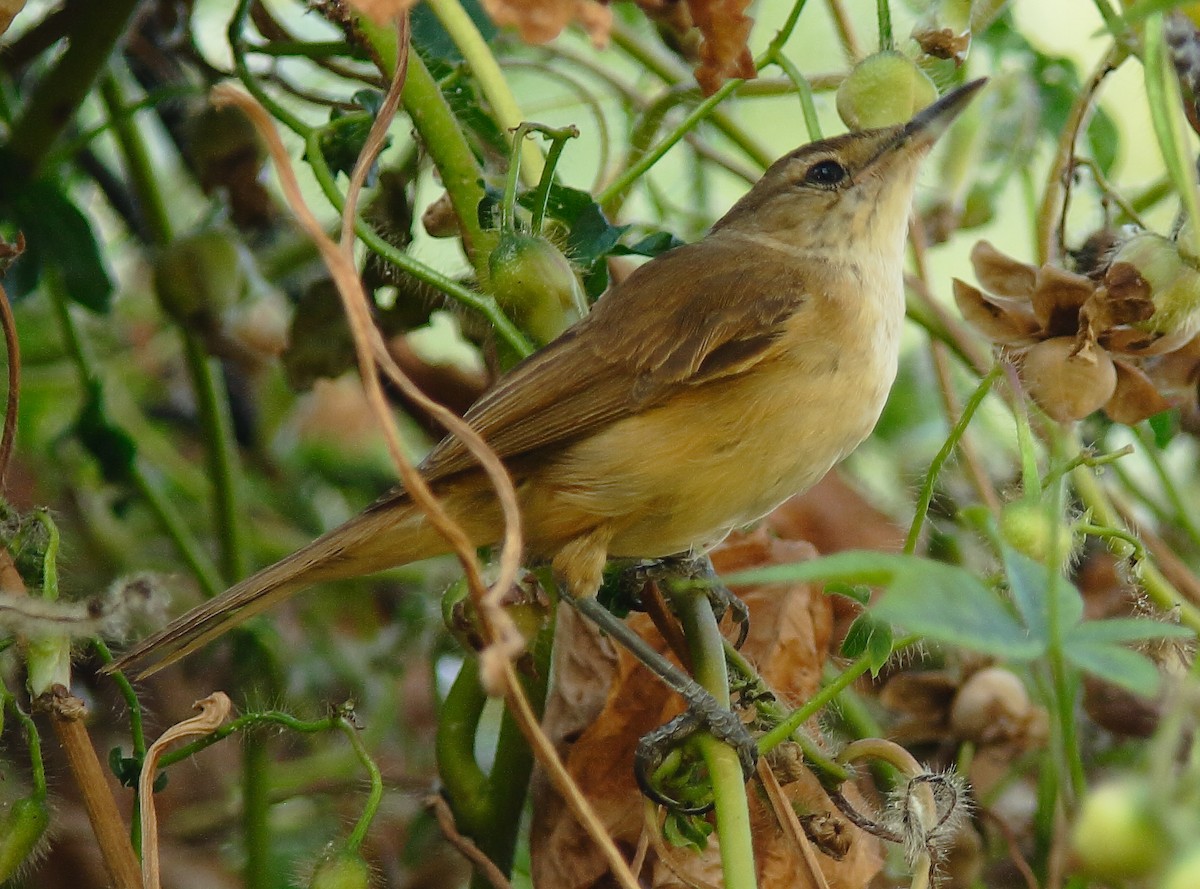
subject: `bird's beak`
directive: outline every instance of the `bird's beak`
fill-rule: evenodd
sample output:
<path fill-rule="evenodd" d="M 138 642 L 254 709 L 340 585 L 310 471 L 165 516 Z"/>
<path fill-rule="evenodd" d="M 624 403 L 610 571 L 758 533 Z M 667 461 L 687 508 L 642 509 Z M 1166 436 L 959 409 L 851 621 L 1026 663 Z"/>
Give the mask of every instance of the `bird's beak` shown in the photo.
<path fill-rule="evenodd" d="M 964 109 L 975 95 L 987 82 L 987 78 L 980 78 L 955 89 L 942 97 L 937 101 L 916 114 L 903 128 L 903 141 L 925 146 L 932 145 L 946 130 L 952 122 Z"/>

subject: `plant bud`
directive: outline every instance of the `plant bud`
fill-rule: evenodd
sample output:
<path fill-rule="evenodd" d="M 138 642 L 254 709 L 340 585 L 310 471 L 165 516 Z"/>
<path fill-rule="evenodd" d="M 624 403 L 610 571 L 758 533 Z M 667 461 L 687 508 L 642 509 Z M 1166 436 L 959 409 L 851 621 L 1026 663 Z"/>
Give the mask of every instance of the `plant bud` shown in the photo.
<path fill-rule="evenodd" d="M 182 326 L 192 328 L 197 325 L 212 326 L 223 311 L 235 303 L 242 292 L 245 282 L 239 248 L 231 234 L 214 229 L 179 238 L 162 251 L 155 262 L 153 273 L 155 291 L 160 305 L 165 313 Z"/>
<path fill-rule="evenodd" d="M 1058 337 L 1035 344 L 1022 356 L 1021 375 L 1031 396 L 1051 417 L 1062 422 L 1082 419 L 1102 407 L 1114 394 L 1117 379 L 1115 367 L 1109 354 L 1092 343 L 1075 353 L 1075 337 Z"/>
<path fill-rule="evenodd" d="M 1035 501 L 1019 500 L 1005 504 L 1001 512 L 999 522 L 1001 535 L 1007 543 L 1020 553 L 1042 564 L 1046 564 L 1052 550 L 1064 564 L 1071 558 L 1075 544 L 1075 537 L 1070 526 L 1060 521 L 1054 521 L 1047 513 L 1043 505 Z"/>
<path fill-rule="evenodd" d="M 1084 800 L 1071 836 L 1072 846 L 1084 871 L 1106 881 L 1125 881 L 1147 875 L 1159 866 L 1167 850 L 1166 838 L 1168 833 L 1158 814 L 1158 805 L 1145 784 L 1133 779 L 1125 778 L 1104 783 L 1092 789 Z"/>
<path fill-rule="evenodd" d="M 927 75 L 908 57 L 896 51 L 882 51 L 860 61 L 840 86 L 837 93 L 837 109 L 844 123 L 853 131 L 896 125 L 906 122 L 917 112 L 936 101 L 937 89 Z"/>
<path fill-rule="evenodd" d="M 504 231 L 489 258 L 489 266 L 491 290 L 502 307 L 513 314 L 516 321 L 543 344 L 553 339 L 582 316 L 586 305 L 577 276 L 569 261 L 557 247 L 544 237 L 520 232 Z"/>
<path fill-rule="evenodd" d="M 316 867 L 309 885 L 311 889 L 369 889 L 372 882 L 370 868 L 366 861 L 357 853 L 344 850 L 326 856 Z"/>
<path fill-rule="evenodd" d="M 49 824 L 49 811 L 44 797 L 31 796 L 15 800 L 0 820 L 0 883 L 7 881 L 34 853 Z"/>

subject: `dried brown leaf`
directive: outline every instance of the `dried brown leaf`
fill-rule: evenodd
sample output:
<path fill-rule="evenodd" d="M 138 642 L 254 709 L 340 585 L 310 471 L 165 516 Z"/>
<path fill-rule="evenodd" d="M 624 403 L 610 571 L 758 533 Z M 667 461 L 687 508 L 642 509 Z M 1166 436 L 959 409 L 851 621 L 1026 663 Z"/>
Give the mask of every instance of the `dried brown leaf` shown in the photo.
<path fill-rule="evenodd" d="M 1128 362 L 1118 359 L 1114 362 L 1116 370 L 1116 385 L 1114 393 L 1104 406 L 1104 411 L 1114 422 L 1132 425 L 1170 408 L 1170 404 L 1160 393 L 1158 389 L 1145 372 Z"/>
<path fill-rule="evenodd" d="M 597 46 L 606 43 L 611 26 L 612 13 L 609 8 L 594 0 L 483 0 L 484 8 L 496 24 L 502 27 L 515 27 L 523 40 L 529 43 L 540 44 L 555 38 L 569 23 L 578 22 Z"/>
<path fill-rule="evenodd" d="M 642 799 L 632 777 L 634 747 L 641 735 L 679 713 L 679 699 L 623 651 L 613 663 L 608 645 L 564 608 L 558 630 L 572 633 L 568 645 L 556 638 L 555 670 L 559 680 L 547 706 L 547 730 L 567 745 L 567 766 L 619 846 L 636 849 L 644 826 Z M 807 585 L 736 590 L 751 609 L 751 632 L 743 651 L 786 703 L 799 703 L 819 688 L 822 667 L 828 654 L 832 620 L 829 598 Z M 531 851 L 534 885 L 556 889 L 582 889 L 604 883 L 604 863 L 565 809 L 549 794 L 540 794 L 536 799 Z M 759 887 L 791 887 L 801 861 L 767 808 L 751 793 L 752 822 Z M 713 555 L 720 570 L 792 561 L 814 555 L 810 545 L 773 538 L 763 528 L 749 535 L 736 535 Z M 720 883 L 720 856 L 715 843 L 701 855 L 677 853 L 673 872 L 650 850 L 640 875 L 645 885 L 655 887 L 683 886 L 682 878 Z M 865 886 L 881 865 L 877 841 L 848 826 L 852 842 L 844 862 L 821 859 L 824 874 L 834 889 Z M 785 789 L 788 798 L 804 812 L 828 812 L 831 807 L 815 779 L 808 773 Z M 666 647 L 645 617 L 637 614 L 630 623 L 660 651 Z M 595 719 L 589 719 L 609 678 L 614 680 Z"/>
<path fill-rule="evenodd" d="M 1001 296 L 1027 299 L 1032 295 L 1037 279 L 1037 270 L 1034 266 L 1022 263 L 1000 252 L 989 241 L 981 240 L 973 247 L 970 258 L 978 281 L 986 291 Z"/>
<path fill-rule="evenodd" d="M 1005 345 L 1027 345 L 1034 341 L 1033 336 L 1041 327 L 1028 306 L 1028 302 L 1011 298 L 992 296 L 958 279 L 953 279 L 954 298 L 963 318 L 991 341 Z"/>
<path fill-rule="evenodd" d="M 744 14 L 751 0 L 686 0 L 692 17 L 704 38 L 700 48 L 700 63 L 694 73 L 704 95 L 712 95 L 728 78 L 755 78 L 756 70 L 748 46 L 748 40 L 753 20 Z"/>

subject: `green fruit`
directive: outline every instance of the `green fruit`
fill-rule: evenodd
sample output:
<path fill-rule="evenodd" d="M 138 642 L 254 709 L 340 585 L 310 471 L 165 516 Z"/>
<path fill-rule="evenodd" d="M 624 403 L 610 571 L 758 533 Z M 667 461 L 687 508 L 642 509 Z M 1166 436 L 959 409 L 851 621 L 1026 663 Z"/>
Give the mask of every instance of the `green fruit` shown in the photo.
<path fill-rule="evenodd" d="M 1026 500 L 1019 500 L 1005 504 L 1001 512 L 999 521 L 1000 531 L 1004 540 L 1017 551 L 1040 563 L 1045 564 L 1053 551 L 1063 563 L 1070 559 L 1075 545 L 1075 539 L 1071 526 L 1060 521 L 1054 521 L 1040 502 Z"/>
<path fill-rule="evenodd" d="M 1122 881 L 1146 876 L 1160 866 L 1167 850 L 1168 835 L 1158 813 L 1159 807 L 1145 784 L 1132 779 L 1119 779 L 1102 784 L 1093 789 L 1084 800 L 1071 835 L 1072 846 L 1083 870 L 1089 874 L 1107 881 Z"/>
<path fill-rule="evenodd" d="M 33 854 L 49 823 L 49 810 L 44 798 L 32 796 L 16 800 L 0 820 L 0 882 L 8 880 Z"/>
<path fill-rule="evenodd" d="M 859 62 L 839 87 L 837 94 L 837 109 L 844 123 L 852 130 L 859 130 L 891 126 L 907 122 L 917 112 L 936 101 L 937 89 L 927 75 L 908 57 L 896 51 L 883 51 L 867 57 Z"/>
<path fill-rule="evenodd" d="M 370 868 L 366 861 L 356 853 L 348 851 L 343 851 L 326 856 L 317 866 L 310 882 L 310 889 L 369 889 L 372 882 Z"/>
<path fill-rule="evenodd" d="M 585 314 L 586 305 L 577 275 L 568 260 L 556 246 L 544 237 L 515 231 L 504 231 L 489 258 L 490 283 L 492 292 L 502 307 L 513 314 L 515 320 L 539 341 L 546 344 Z"/>
<path fill-rule="evenodd" d="M 234 304 L 242 293 L 246 282 L 239 247 L 232 235 L 220 230 L 212 229 L 179 238 L 163 250 L 155 263 L 153 274 L 155 291 L 163 311 L 180 324 L 190 328 L 215 323 L 221 312 Z"/>

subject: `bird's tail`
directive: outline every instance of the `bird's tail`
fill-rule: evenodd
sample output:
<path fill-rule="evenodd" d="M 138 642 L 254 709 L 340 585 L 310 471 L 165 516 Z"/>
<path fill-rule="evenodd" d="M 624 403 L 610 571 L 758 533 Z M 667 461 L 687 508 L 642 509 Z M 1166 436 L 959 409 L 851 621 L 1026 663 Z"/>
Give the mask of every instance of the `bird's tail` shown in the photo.
<path fill-rule="evenodd" d="M 126 669 L 135 663 L 143 666 L 137 678 L 144 678 L 183 658 L 239 624 L 313 584 L 361 576 L 447 552 L 450 548 L 409 498 L 402 496 L 376 505 L 276 563 L 265 568 L 216 597 L 188 611 L 157 632 L 136 644 L 107 668 L 109 672 Z M 475 509 L 468 522 L 467 533 L 481 545 L 495 539 L 487 514 L 493 511 Z M 451 515 L 464 513 L 458 509 L 450 509 Z"/>

